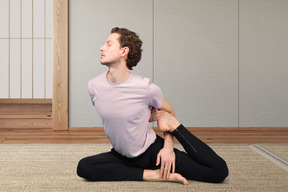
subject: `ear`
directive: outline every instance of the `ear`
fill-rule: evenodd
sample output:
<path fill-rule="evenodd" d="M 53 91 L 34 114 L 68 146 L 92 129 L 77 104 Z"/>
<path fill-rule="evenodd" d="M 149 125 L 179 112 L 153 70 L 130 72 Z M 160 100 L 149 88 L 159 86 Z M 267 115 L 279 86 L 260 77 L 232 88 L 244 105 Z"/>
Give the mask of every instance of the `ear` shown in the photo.
<path fill-rule="evenodd" d="M 129 47 L 123 47 L 121 51 L 122 51 L 121 56 L 122 57 L 128 56 L 129 51 Z"/>

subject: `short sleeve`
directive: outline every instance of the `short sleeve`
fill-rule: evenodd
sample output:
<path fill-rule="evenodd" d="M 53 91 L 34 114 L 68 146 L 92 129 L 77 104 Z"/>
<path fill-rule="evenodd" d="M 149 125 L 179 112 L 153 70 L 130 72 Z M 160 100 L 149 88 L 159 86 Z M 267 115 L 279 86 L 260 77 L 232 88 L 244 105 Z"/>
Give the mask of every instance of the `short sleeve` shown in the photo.
<path fill-rule="evenodd" d="M 148 105 L 157 109 L 159 109 L 161 107 L 163 99 L 163 95 L 161 89 L 155 84 L 154 84 L 150 81 L 148 85 L 147 98 Z"/>

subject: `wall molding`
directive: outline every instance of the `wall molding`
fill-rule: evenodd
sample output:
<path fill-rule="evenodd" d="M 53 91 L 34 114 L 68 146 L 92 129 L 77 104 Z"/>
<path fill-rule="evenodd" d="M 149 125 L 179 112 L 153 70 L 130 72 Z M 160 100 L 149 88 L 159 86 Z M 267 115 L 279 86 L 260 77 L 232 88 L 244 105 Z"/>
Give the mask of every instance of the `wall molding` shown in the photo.
<path fill-rule="evenodd" d="M 244 144 L 267 143 L 288 143 L 288 127 L 186 127 L 188 131 L 189 131 L 200 139 L 204 142 L 210 144 Z M 106 137 L 105 132 L 103 127 L 70 127 L 69 131 L 74 132 L 81 131 L 84 135 L 84 133 L 89 134 L 89 139 L 97 138 L 103 142 L 109 142 L 108 138 Z M 163 133 L 158 130 L 158 128 L 153 127 L 153 129 L 159 136 L 163 136 Z M 179 143 L 175 137 L 174 142 Z"/>

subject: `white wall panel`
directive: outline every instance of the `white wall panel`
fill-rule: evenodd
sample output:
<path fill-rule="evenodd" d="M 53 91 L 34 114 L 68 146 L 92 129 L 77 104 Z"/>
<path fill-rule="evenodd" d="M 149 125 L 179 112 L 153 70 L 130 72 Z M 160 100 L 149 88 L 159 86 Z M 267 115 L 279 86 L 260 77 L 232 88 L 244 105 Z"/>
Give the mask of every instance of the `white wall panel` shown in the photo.
<path fill-rule="evenodd" d="M 1 79 L 0 87 L 1 89 L 0 98 L 52 98 L 53 89 L 52 88 L 52 37 L 53 25 L 52 21 L 53 5 L 53 0 L 0 0 L 0 49 L 1 47 L 0 60 L 1 64 L 0 71 Z"/>
<path fill-rule="evenodd" d="M 32 39 L 22 39 L 22 98 L 32 98 L 33 96 L 33 91 L 32 87 L 33 83 L 32 78 L 33 77 L 32 70 L 33 72 L 32 64 L 33 60 L 32 47 Z"/>
<path fill-rule="evenodd" d="M 0 30 L 0 38 L 8 38 L 9 36 L 9 0 L 0 0 L 0 27 L 1 25 Z"/>
<path fill-rule="evenodd" d="M 44 24 L 45 26 L 44 17 L 45 12 L 44 9 L 44 0 L 35 0 L 37 1 L 33 1 L 33 32 L 34 38 L 44 38 Z"/>
<path fill-rule="evenodd" d="M 10 0 L 10 38 L 20 38 L 20 30 L 21 18 L 20 11 L 21 9 L 20 4 L 20 0 Z"/>
<path fill-rule="evenodd" d="M 240 0 L 240 41 L 239 45 L 240 61 L 240 109 L 239 107 L 240 126 L 256 127 L 260 126 L 268 127 L 272 126 L 287 127 L 288 125 L 288 55 L 288 24 L 287 20 L 288 16 L 288 1 L 278 0 L 273 1 L 267 0 Z"/>
<path fill-rule="evenodd" d="M 21 64 L 20 55 L 21 51 L 20 44 L 20 39 L 11 39 L 10 42 L 10 98 L 21 98 Z"/>
<path fill-rule="evenodd" d="M 45 94 L 44 92 L 45 88 L 45 78 L 44 59 L 44 39 L 34 39 L 33 44 L 33 98 L 44 98 Z"/>
<path fill-rule="evenodd" d="M 22 1 L 22 38 L 32 38 L 32 20 L 33 22 L 32 15 L 32 0 L 24 0 L 26 1 Z"/>
<path fill-rule="evenodd" d="M 177 117 L 187 126 L 207 127 L 220 126 L 238 126 L 238 32 L 238 0 L 224 0 L 220 1 L 208 0 L 203 1 L 193 0 L 184 0 L 180 1 L 172 0 L 155 0 L 155 20 L 154 24 L 155 36 L 154 56 L 155 60 L 155 83 L 162 88 L 164 95 L 175 108 Z"/>
<path fill-rule="evenodd" d="M 53 34 L 53 0 L 46 0 L 46 38 L 52 38 Z"/>
<path fill-rule="evenodd" d="M 46 77 L 45 82 L 46 80 L 45 86 L 46 90 L 45 94 L 46 92 L 45 98 L 52 98 L 53 96 L 53 52 L 52 43 L 52 39 L 47 39 L 46 42 L 46 61 L 46 65 L 45 69 Z"/>
<path fill-rule="evenodd" d="M 9 96 L 9 40 L 7 39 L 0 39 L 0 98 L 8 98 Z"/>
<path fill-rule="evenodd" d="M 165 0 L 137 1 L 127 0 L 119 2 L 110 0 L 106 1 L 72 0 L 69 4 L 69 39 L 69 122 L 71 127 L 102 126 L 101 121 L 91 103 L 87 91 L 87 81 L 108 69 L 99 64 L 100 53 L 99 48 L 108 36 L 111 28 L 115 26 L 126 27 L 139 33 L 142 40 L 144 49 L 142 61 L 133 72 L 153 79 L 162 89 L 165 96 L 175 108 L 177 117 L 185 126 L 210 127 L 219 126 L 223 127 L 252 126 L 287 126 L 288 106 L 287 93 L 288 86 L 287 65 L 288 61 L 287 30 L 287 13 L 288 1 L 284 0 L 271 1 L 267 0 L 180 0 Z"/>

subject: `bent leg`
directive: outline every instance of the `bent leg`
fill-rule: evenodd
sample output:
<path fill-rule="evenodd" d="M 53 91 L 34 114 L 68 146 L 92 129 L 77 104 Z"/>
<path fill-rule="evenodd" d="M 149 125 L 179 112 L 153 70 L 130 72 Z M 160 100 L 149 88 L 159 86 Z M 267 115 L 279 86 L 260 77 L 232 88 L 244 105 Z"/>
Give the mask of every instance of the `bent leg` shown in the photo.
<path fill-rule="evenodd" d="M 185 127 L 176 120 L 173 116 L 166 112 L 159 120 L 158 126 L 163 130 L 170 131 L 174 135 L 184 148 L 187 153 L 175 151 L 176 157 L 176 168 L 178 172 L 188 179 L 189 179 L 207 182 L 213 182 L 218 183 L 223 181 L 228 175 L 228 168 L 225 161 L 213 151 L 210 147 L 188 131 Z"/>
<path fill-rule="evenodd" d="M 201 163 L 192 158 L 186 153 L 182 151 L 175 149 L 176 163 L 175 167 L 175 172 L 179 173 L 184 177 L 190 180 L 200 181 L 204 182 L 219 183 L 224 181 L 228 174 L 228 169 L 225 162 L 224 161 L 225 164 L 216 167 L 215 165 L 211 166 L 211 167 L 204 165 Z"/>
<path fill-rule="evenodd" d="M 108 153 L 104 153 L 84 158 L 79 161 L 77 168 L 77 175 L 90 181 L 142 181 L 143 173 L 143 169 L 141 169 L 129 166 L 125 161 L 125 159 L 122 159 L 111 152 L 106 152 Z"/>

